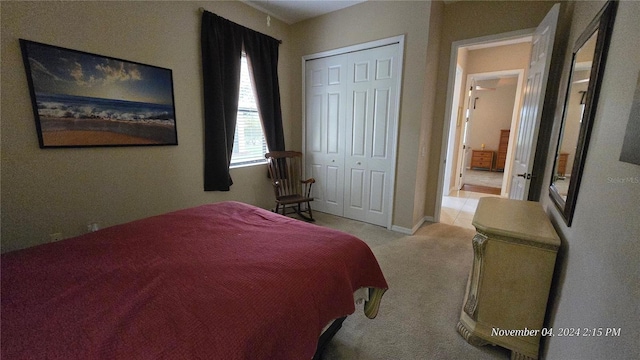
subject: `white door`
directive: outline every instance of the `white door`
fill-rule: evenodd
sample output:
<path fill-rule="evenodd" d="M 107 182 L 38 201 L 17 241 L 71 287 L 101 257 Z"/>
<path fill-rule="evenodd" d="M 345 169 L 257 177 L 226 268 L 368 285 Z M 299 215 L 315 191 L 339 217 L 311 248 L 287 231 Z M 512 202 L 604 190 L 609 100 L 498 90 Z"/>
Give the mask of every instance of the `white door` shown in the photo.
<path fill-rule="evenodd" d="M 316 210 L 384 226 L 390 229 L 395 171 L 395 155 L 397 139 L 398 98 L 402 63 L 403 37 L 401 36 L 329 52 L 305 56 L 304 70 L 305 108 L 304 148 L 305 154 L 305 174 L 316 179 L 312 193 L 314 200 L 312 207 Z"/>
<path fill-rule="evenodd" d="M 347 79 L 347 54 L 308 61 L 305 66 L 305 117 L 306 121 L 305 138 L 305 158 L 306 176 L 315 178 L 316 182 L 312 187 L 314 202 L 312 207 L 320 211 L 343 216 L 343 205 L 345 122 L 346 113 L 344 108 L 345 104 Z"/>
<path fill-rule="evenodd" d="M 394 176 L 394 145 L 392 141 L 395 137 L 396 121 L 398 62 L 397 54 L 399 45 L 395 44 L 382 47 L 356 52 L 349 55 L 347 104 L 346 137 L 344 216 L 378 225 L 387 226 L 390 205 L 392 176 Z"/>
<path fill-rule="evenodd" d="M 459 175 L 457 184 L 458 190 L 461 190 L 465 183 L 466 170 L 471 161 L 472 154 L 472 150 L 468 143 L 469 143 L 469 138 L 472 126 L 473 113 L 475 109 L 476 101 L 476 82 L 474 78 L 470 78 L 467 83 L 468 89 L 466 101 L 466 106 L 463 127 L 460 154 L 461 152 L 461 161 L 459 165 Z"/>
<path fill-rule="evenodd" d="M 555 4 L 536 30 L 533 36 L 531 58 L 524 95 L 523 107 L 521 113 L 521 118 L 517 138 L 513 166 L 513 173 L 509 197 L 513 199 L 526 200 L 528 195 L 540 123 L 547 84 L 549 70 L 559 10 L 559 4 Z"/>
<path fill-rule="evenodd" d="M 461 115 L 459 111 L 460 107 L 460 95 L 462 88 L 462 79 L 463 69 L 458 65 L 456 69 L 456 73 L 453 97 L 449 127 L 450 129 L 448 139 L 447 153 L 445 160 L 445 171 L 443 193 L 448 196 L 450 192 L 451 174 L 453 172 L 456 161 L 454 161 L 454 150 L 457 131 L 457 124 Z"/>

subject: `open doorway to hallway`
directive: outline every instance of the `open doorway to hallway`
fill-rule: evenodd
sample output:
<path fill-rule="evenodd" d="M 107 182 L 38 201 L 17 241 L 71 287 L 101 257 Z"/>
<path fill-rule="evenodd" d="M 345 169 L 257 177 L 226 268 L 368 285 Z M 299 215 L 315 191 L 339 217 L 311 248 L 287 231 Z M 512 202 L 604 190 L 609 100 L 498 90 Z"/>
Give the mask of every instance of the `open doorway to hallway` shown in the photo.
<path fill-rule="evenodd" d="M 453 181 L 460 183 L 460 177 L 457 173 L 447 176 L 447 172 L 459 169 L 466 165 L 466 160 L 454 167 L 453 158 L 465 159 L 469 156 L 449 156 L 451 147 L 456 141 L 447 141 L 453 137 L 460 143 L 462 121 L 455 115 L 464 113 L 465 135 L 471 111 L 476 105 L 475 84 L 460 91 L 469 92 L 466 111 L 462 112 L 464 104 L 455 101 L 454 86 L 457 82 L 458 69 L 463 69 L 462 73 L 472 74 L 485 72 L 504 71 L 500 69 L 519 69 L 525 73 L 526 85 L 522 83 L 516 87 L 523 93 L 518 112 L 514 109 L 515 117 L 510 132 L 504 170 L 507 183 L 503 182 L 500 196 L 521 200 L 539 195 L 539 182 L 532 186 L 533 179 L 540 178 L 534 171 L 534 163 L 538 142 L 538 138 L 546 90 L 555 38 L 555 31 L 558 20 L 560 4 L 555 4 L 535 29 L 527 29 L 452 42 L 445 112 L 445 119 L 449 119 L 451 126 L 443 126 L 442 153 L 446 153 L 447 157 L 441 159 L 439 175 L 438 198 L 443 199 L 450 194 Z M 493 157 L 489 154 L 480 161 L 484 168 L 492 168 Z M 440 222 L 442 204 L 439 200 L 436 204 L 435 220 Z M 523 46 L 522 52 L 513 51 L 511 46 Z M 520 62 L 514 59 L 515 54 L 520 54 Z M 482 64 L 484 69 L 473 68 Z M 461 148 L 467 150 L 463 140 Z M 441 182 L 445 179 L 450 179 L 449 183 Z M 477 57 L 468 55 L 473 52 Z M 548 144 L 540 144 L 545 148 Z M 455 131 L 455 135 L 450 134 Z"/>
<path fill-rule="evenodd" d="M 515 140 L 511 139 L 511 130 L 516 128 L 520 110 L 520 100 L 523 77 L 523 70 L 517 69 L 468 75 L 467 84 L 468 91 L 466 116 L 462 130 L 462 139 L 458 158 L 451 162 L 458 164 L 457 176 L 455 184 L 455 189 L 499 195 L 506 193 L 510 170 L 506 162 L 509 151 Z M 456 130 L 452 125 L 451 132 L 455 134 Z M 450 172 L 457 170 L 450 168 L 446 170 Z"/>
<path fill-rule="evenodd" d="M 523 35 L 506 40 L 498 40 L 477 45 L 462 46 L 457 49 L 457 64 L 454 93 L 451 110 L 452 115 L 449 124 L 449 135 L 445 165 L 445 175 L 440 212 L 440 221 L 446 223 L 473 229 L 471 223 L 479 198 L 486 196 L 506 196 L 511 175 L 510 158 L 515 144 L 519 117 L 522 104 L 521 100 L 531 49 L 531 36 Z"/>
<path fill-rule="evenodd" d="M 459 190 L 457 191 L 453 191 L 449 194 L 443 197 L 441 208 L 440 222 L 447 224 L 475 230 L 472 221 L 480 198 L 485 197 L 499 197 L 499 195 L 494 195 L 470 191 Z"/>

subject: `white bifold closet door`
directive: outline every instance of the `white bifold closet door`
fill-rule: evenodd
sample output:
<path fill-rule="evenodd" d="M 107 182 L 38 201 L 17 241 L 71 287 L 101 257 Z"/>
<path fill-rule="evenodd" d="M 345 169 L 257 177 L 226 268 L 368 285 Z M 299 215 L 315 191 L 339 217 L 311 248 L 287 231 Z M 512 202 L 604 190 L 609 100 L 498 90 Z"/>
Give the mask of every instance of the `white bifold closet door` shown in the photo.
<path fill-rule="evenodd" d="M 313 207 L 317 210 L 374 224 L 389 227 L 392 204 L 393 181 L 395 176 L 395 161 L 397 122 L 397 109 L 401 54 L 400 44 L 394 44 L 309 60 L 305 64 L 305 165 L 307 175 L 316 179 L 313 189 L 314 202 Z"/>

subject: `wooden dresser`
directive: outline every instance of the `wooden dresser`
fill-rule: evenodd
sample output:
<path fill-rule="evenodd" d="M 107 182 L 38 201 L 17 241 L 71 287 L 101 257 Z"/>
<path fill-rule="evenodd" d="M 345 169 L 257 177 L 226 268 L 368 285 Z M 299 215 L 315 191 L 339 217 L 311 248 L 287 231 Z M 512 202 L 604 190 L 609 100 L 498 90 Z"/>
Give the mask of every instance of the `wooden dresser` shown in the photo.
<path fill-rule="evenodd" d="M 473 170 L 473 168 L 481 168 L 489 170 L 493 168 L 494 151 L 482 150 L 472 150 L 472 157 L 470 166 Z"/>
<path fill-rule="evenodd" d="M 480 199 L 473 221 L 477 231 L 472 241 L 474 253 L 474 258 L 457 330 L 469 343 L 478 346 L 489 344 L 497 345 L 512 350 L 512 359 L 537 359 L 550 287 L 560 240 L 541 205 L 536 202 L 487 197 Z"/>
<path fill-rule="evenodd" d="M 508 147 L 510 132 L 509 128 L 505 130 L 501 130 L 500 134 L 499 145 L 496 159 L 495 170 L 500 171 L 504 171 L 505 167 Z"/>
<path fill-rule="evenodd" d="M 558 155 L 557 166 L 557 175 L 561 177 L 564 177 L 566 172 L 566 167 L 569 153 L 561 153 Z"/>

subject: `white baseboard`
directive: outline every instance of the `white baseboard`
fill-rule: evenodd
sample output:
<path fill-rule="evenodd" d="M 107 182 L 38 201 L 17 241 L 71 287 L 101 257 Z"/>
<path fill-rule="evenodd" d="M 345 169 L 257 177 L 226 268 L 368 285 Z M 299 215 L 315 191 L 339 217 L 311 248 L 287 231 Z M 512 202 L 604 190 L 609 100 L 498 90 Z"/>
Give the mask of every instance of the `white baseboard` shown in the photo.
<path fill-rule="evenodd" d="M 395 225 L 392 225 L 391 230 L 394 231 L 405 234 L 409 235 L 413 235 L 425 222 L 435 222 L 435 220 L 433 216 L 425 216 L 415 225 L 414 225 L 412 229 Z"/>

